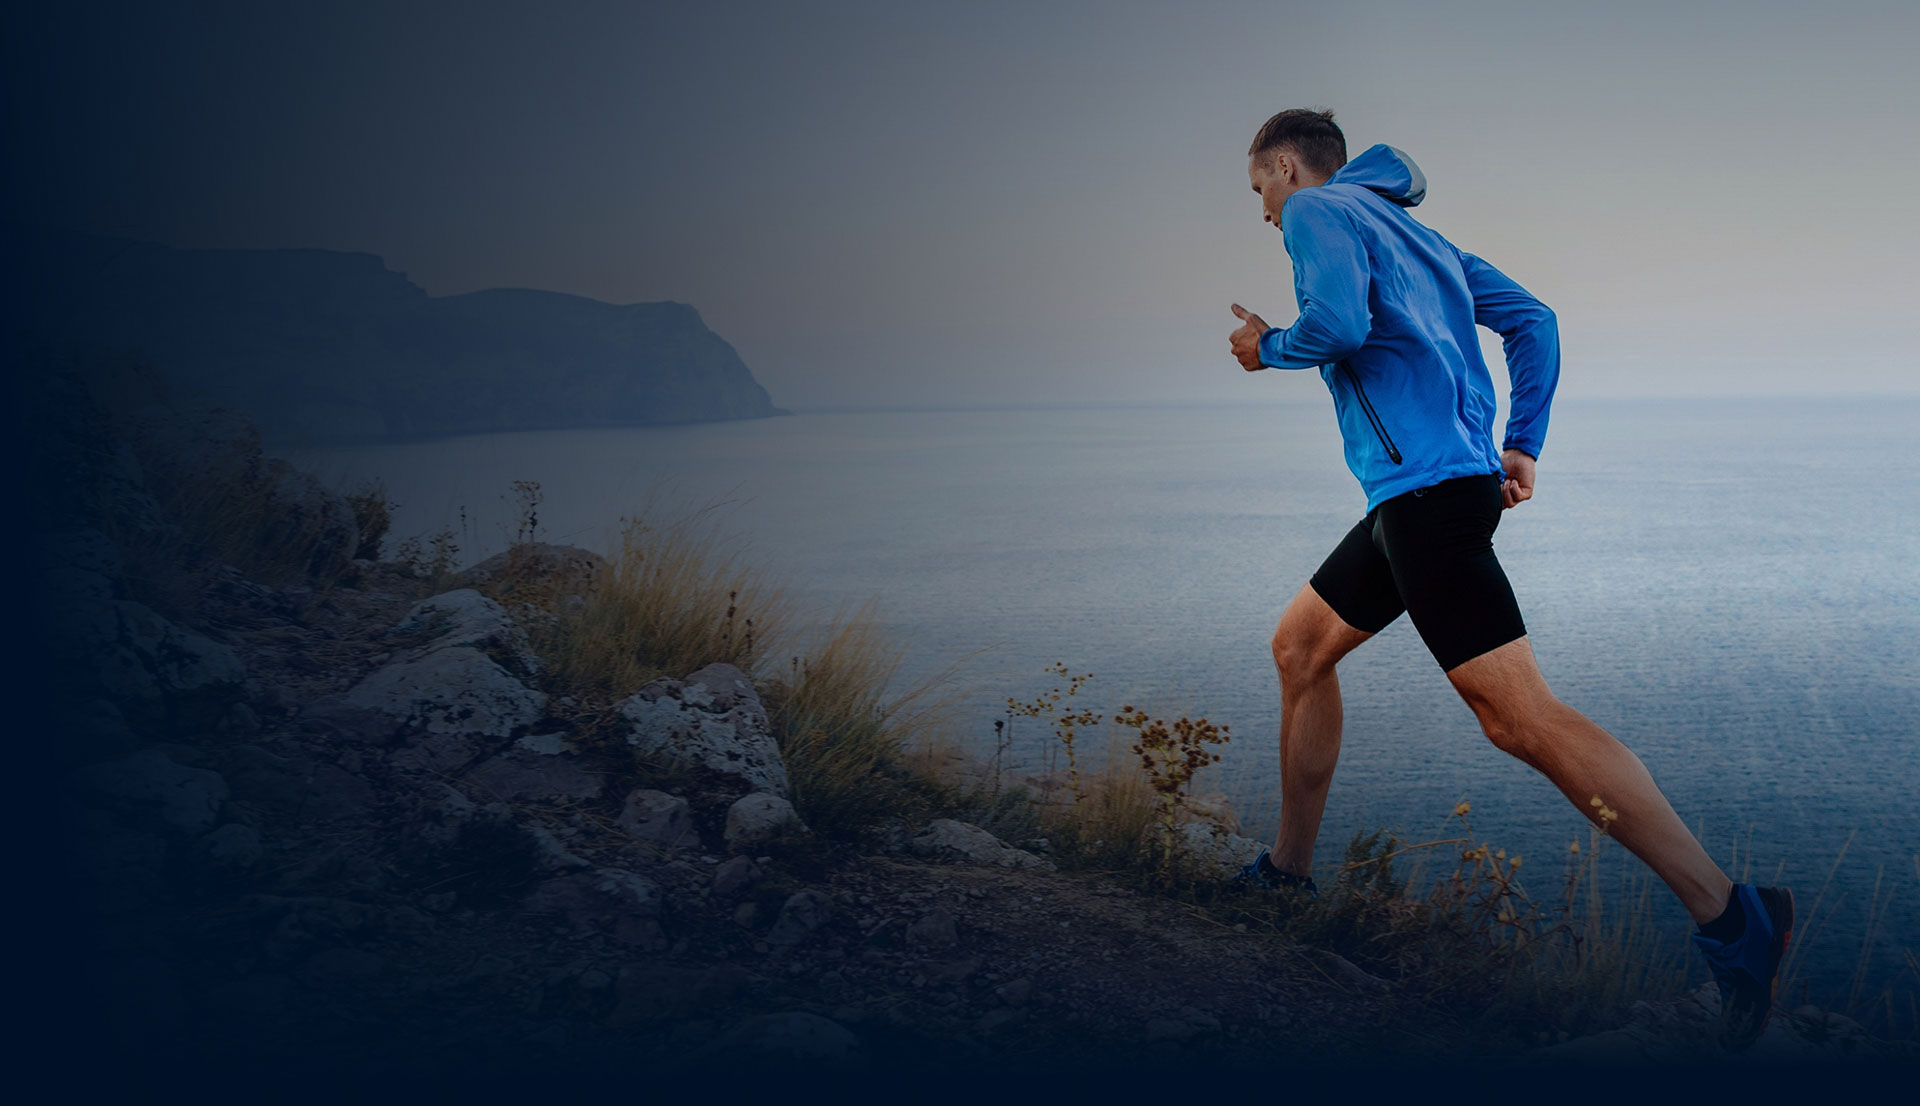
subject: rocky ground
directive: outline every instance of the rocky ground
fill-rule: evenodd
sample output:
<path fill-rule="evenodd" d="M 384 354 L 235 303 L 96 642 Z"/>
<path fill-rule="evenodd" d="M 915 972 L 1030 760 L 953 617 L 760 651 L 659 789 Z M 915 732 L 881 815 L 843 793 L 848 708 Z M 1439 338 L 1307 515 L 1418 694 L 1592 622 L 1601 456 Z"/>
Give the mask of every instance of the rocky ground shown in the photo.
<path fill-rule="evenodd" d="M 764 1065 L 961 1072 L 1136 1068 L 1262 1071 L 1277 1065 L 1472 1059 L 1476 1046 L 1458 1026 L 1349 962 L 1054 863 L 959 821 L 893 822 L 862 842 L 830 841 L 804 827 L 788 800 L 786 772 L 753 681 L 724 664 L 648 684 L 586 724 L 576 702 L 546 694 L 520 618 L 480 592 L 501 568 L 498 560 L 431 589 L 407 566 L 354 558 L 350 521 L 335 538 L 346 566 L 326 588 L 265 586 L 228 567 L 211 575 L 191 626 L 130 599 L 121 551 L 105 532 L 72 513 L 54 519 L 40 546 L 62 744 L 52 788 L 80 899 L 71 924 L 84 953 L 66 983 L 112 1048 L 129 1057 L 317 1068 L 698 1072 Z M 1641 1009 L 1616 1031 L 1503 1056 L 1505 1063 L 1913 1059 L 1837 1015 L 1810 1009 L 1781 1016 L 1754 1051 L 1726 1059 L 1711 1045 L 1712 990 Z M 93 450 L 125 512 L 152 514 L 134 470 Z M 535 552 L 556 576 L 589 592 L 596 568 L 590 555 L 546 547 Z M 311 513 L 339 515 L 304 485 L 288 493 Z"/>

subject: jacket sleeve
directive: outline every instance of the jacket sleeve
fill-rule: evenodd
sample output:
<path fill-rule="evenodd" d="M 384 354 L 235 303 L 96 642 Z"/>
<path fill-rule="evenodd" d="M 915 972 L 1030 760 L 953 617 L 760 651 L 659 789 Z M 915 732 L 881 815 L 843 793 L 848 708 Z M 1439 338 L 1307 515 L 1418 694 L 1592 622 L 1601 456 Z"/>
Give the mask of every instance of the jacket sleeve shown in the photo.
<path fill-rule="evenodd" d="M 1294 265 L 1294 279 L 1299 315 L 1292 328 L 1271 328 L 1261 336 L 1258 348 L 1261 362 L 1273 368 L 1299 369 L 1334 363 L 1362 347 L 1372 327 L 1368 301 L 1370 273 L 1367 251 L 1349 217 L 1335 205 L 1313 196 L 1310 189 L 1291 196 L 1283 209 L 1283 240 Z"/>
<path fill-rule="evenodd" d="M 1556 317 L 1550 309 L 1516 283 L 1479 257 L 1464 252 L 1460 254 L 1466 281 L 1474 301 L 1475 322 L 1501 335 L 1511 383 L 1510 408 L 1503 449 L 1518 449 L 1537 459 L 1547 431 L 1550 406 L 1560 371 L 1560 352 Z"/>

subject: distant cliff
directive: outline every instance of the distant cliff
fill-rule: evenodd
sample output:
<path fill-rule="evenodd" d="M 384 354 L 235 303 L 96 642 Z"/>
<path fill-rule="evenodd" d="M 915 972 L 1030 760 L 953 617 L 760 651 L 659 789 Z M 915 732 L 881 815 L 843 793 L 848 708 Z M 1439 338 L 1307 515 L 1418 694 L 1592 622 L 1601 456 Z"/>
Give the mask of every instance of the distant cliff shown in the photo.
<path fill-rule="evenodd" d="M 249 412 L 272 441 L 319 444 L 514 430 L 671 424 L 784 415 L 729 344 L 706 327 L 692 306 L 670 302 L 617 305 L 556 292 L 505 288 L 434 298 L 371 254 L 313 250 L 193 250 L 61 232 L 25 231 L 15 227 L 8 234 L 27 289 L 23 319 L 30 338 L 58 350 L 75 342 L 142 352 L 175 387 Z"/>

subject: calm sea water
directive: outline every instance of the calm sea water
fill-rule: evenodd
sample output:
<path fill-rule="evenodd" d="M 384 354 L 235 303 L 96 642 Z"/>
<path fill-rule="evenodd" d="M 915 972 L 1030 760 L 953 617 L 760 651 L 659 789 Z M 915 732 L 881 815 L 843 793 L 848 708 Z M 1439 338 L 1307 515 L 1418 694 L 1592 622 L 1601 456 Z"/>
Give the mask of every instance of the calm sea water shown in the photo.
<path fill-rule="evenodd" d="M 1365 507 L 1325 404 L 1212 408 L 825 413 L 694 427 L 523 433 L 292 455 L 296 461 L 342 484 L 378 476 L 399 503 L 396 535 L 455 529 L 467 562 L 503 549 L 514 526 L 513 481 L 540 481 L 542 537 L 609 551 L 621 517 L 655 504 L 712 504 L 745 553 L 820 615 L 876 598 L 884 627 L 907 649 L 906 683 L 962 659 L 963 715 L 984 748 L 1007 695 L 1030 697 L 1056 682 L 1041 671 L 1056 660 L 1095 675 L 1084 693 L 1109 711 L 1129 700 L 1168 716 L 1200 712 L 1234 734 L 1208 787 L 1228 793 L 1251 835 L 1270 836 L 1276 815 L 1278 694 L 1266 644 L 1281 609 Z M 1873 928 L 1872 976 L 1895 978 L 1920 932 L 1920 510 L 1905 463 L 1920 423 L 1920 399 L 1562 401 L 1557 405 L 1535 499 L 1504 515 L 1495 543 L 1521 603 L 1544 674 L 1557 693 L 1633 747 L 1710 850 L 1741 875 L 1793 883 L 1804 919 L 1831 871 L 1818 927 L 1802 926 L 1803 968 L 1815 1001 L 1841 999 Z M 1347 732 L 1321 841 L 1321 864 L 1332 863 L 1351 834 L 1385 825 L 1425 840 L 1463 796 L 1473 803 L 1476 836 L 1524 855 L 1536 889 L 1549 892 L 1584 822 L 1543 779 L 1490 747 L 1404 617 L 1342 663 Z M 1015 756 L 1038 767 L 1050 753 L 1034 724 L 1015 729 Z M 1685 917 L 1664 893 L 1655 910 L 1677 936 Z"/>

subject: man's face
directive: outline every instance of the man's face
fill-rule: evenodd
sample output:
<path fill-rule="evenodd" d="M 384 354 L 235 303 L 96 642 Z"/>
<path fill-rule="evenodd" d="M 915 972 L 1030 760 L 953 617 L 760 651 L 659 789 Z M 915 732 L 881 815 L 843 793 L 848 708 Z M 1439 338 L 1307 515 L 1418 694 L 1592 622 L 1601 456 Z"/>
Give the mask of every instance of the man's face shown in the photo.
<path fill-rule="evenodd" d="M 1297 159 L 1283 150 L 1266 152 L 1250 158 L 1248 170 L 1251 189 L 1262 198 L 1263 220 L 1279 229 L 1281 209 L 1287 198 L 1302 187 L 1300 169 Z"/>

